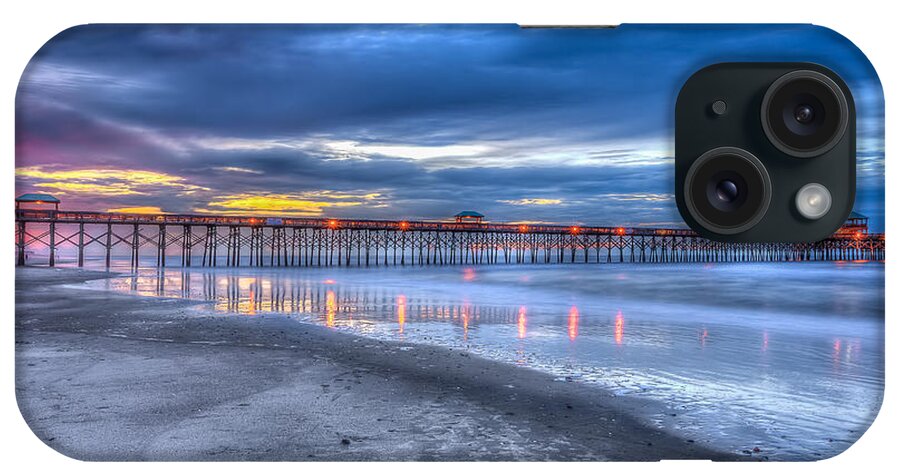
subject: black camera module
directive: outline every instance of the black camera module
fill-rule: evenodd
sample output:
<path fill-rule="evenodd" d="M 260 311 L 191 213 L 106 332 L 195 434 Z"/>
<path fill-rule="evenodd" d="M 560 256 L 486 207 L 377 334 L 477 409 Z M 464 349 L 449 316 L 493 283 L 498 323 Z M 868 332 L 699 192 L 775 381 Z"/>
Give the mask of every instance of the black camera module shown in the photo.
<path fill-rule="evenodd" d="M 831 150 L 844 134 L 847 129 L 849 115 L 847 99 L 839 86 L 827 76 L 819 72 L 807 70 L 797 70 L 781 76 L 770 85 L 762 101 L 761 119 L 764 132 L 772 143 L 781 151 L 794 157 L 807 158 L 819 156 Z"/>
<path fill-rule="evenodd" d="M 755 156 L 743 149 L 731 147 L 721 147 L 708 151 L 699 157 L 688 170 L 684 187 L 685 203 L 690 214 L 708 230 L 725 235 L 740 233 L 752 227 L 766 214 L 771 198 L 772 188 L 768 173 L 762 163 Z"/>
<path fill-rule="evenodd" d="M 675 160 L 674 193 L 680 216 L 689 227 L 701 236 L 720 242 L 815 242 L 829 237 L 844 224 L 853 207 L 856 188 L 856 110 L 852 91 L 839 75 L 825 66 L 807 62 L 739 62 L 712 64 L 697 71 L 688 78 L 677 96 L 675 111 Z"/>

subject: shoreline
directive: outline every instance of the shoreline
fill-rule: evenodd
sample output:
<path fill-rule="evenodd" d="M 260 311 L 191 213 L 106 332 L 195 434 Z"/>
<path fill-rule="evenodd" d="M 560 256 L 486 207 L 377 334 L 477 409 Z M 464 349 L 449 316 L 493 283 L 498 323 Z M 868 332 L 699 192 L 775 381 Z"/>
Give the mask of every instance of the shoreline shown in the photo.
<path fill-rule="evenodd" d="M 646 403 L 574 382 L 560 381 L 546 373 L 480 358 L 459 349 L 376 340 L 279 317 L 222 316 L 188 309 L 196 302 L 102 291 L 91 292 L 60 286 L 116 276 L 112 273 L 66 269 L 16 268 L 16 394 L 22 414 L 39 439 L 63 454 L 86 460 L 551 460 L 652 460 L 677 458 L 731 460 L 744 458 L 710 449 L 642 423 L 635 408 Z"/>

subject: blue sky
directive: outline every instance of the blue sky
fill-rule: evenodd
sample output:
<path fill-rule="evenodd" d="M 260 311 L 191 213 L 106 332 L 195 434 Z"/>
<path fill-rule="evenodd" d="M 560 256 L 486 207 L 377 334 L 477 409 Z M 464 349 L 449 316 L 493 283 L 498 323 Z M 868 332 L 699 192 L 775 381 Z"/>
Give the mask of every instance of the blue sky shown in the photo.
<path fill-rule="evenodd" d="M 521 29 L 513 25 L 445 26 L 97 26 L 81 26 L 61 33 L 38 52 L 23 74 L 17 97 L 17 193 L 40 191 L 59 196 L 65 209 L 101 210 L 114 209 L 192 213 L 416 219 L 444 219 L 463 209 L 479 210 L 493 220 L 618 225 L 683 226 L 673 200 L 672 121 L 675 95 L 686 78 L 705 65 L 725 61 L 815 61 L 836 70 L 850 85 L 858 108 L 859 178 L 857 210 L 871 216 L 874 228 L 883 229 L 883 103 L 874 70 L 852 44 L 828 30 L 808 26 L 726 27 L 627 26 L 616 29 Z"/>

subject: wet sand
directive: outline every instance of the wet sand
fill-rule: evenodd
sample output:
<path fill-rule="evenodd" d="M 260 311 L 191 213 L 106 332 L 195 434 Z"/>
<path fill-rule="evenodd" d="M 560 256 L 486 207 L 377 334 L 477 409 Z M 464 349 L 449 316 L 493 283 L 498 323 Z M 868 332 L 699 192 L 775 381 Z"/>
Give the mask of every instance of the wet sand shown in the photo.
<path fill-rule="evenodd" d="M 649 427 L 636 418 L 650 402 L 622 397 L 575 382 L 560 381 L 540 372 L 475 357 L 462 350 L 368 339 L 280 317 L 221 316 L 209 311 L 198 315 L 193 302 L 80 289 L 63 285 L 110 276 L 104 273 L 69 269 L 18 268 L 16 278 L 16 393 L 21 412 L 38 438 L 61 453 L 82 460 L 576 460 L 737 459 L 736 455 L 713 452 L 695 442 Z"/>

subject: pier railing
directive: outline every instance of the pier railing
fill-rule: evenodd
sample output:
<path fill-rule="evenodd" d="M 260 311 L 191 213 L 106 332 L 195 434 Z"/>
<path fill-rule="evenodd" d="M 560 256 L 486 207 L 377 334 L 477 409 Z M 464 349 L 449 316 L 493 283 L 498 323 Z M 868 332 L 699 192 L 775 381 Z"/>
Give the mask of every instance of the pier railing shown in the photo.
<path fill-rule="evenodd" d="M 16 211 L 17 265 L 38 264 L 38 251 L 29 256 L 29 249 L 46 251 L 45 263 L 54 267 L 62 253 L 71 255 L 79 267 L 84 265 L 86 254 L 99 254 L 109 267 L 112 257 L 125 248 L 133 266 L 139 266 L 142 253 L 154 253 L 157 267 L 173 266 L 172 258 L 181 266 L 338 266 L 435 265 L 519 263 L 686 262 L 836 260 L 884 260 L 884 235 L 860 232 L 838 234 L 816 243 L 723 243 L 707 240 L 688 229 L 504 223 L 310 218 L 280 218 L 227 216 L 111 213 L 22 209 Z"/>

